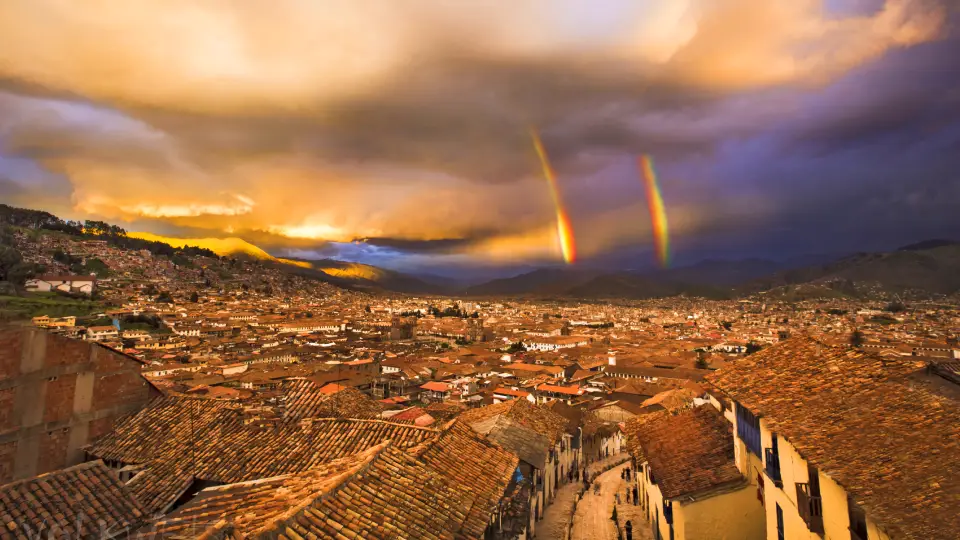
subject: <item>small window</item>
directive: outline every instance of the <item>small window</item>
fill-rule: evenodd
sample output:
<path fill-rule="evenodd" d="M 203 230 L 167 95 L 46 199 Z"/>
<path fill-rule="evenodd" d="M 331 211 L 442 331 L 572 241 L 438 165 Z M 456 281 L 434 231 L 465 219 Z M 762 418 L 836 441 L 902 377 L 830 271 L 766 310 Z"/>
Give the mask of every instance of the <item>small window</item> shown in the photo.
<path fill-rule="evenodd" d="M 777 530 L 778 540 L 784 540 L 785 536 L 784 527 L 784 518 L 782 509 L 779 504 L 776 504 L 776 508 Z"/>

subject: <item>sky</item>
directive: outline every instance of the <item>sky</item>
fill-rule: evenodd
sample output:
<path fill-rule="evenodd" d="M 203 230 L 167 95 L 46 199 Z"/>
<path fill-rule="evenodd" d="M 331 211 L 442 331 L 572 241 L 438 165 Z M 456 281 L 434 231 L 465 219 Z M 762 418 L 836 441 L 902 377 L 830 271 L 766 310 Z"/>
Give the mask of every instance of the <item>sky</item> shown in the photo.
<path fill-rule="evenodd" d="M 88 0 L 6 0 L 0 4 L 0 201 L 76 219 L 104 219 L 128 229 L 186 238 L 241 237 L 279 256 L 346 259 L 407 271 L 452 275 L 564 264 L 553 198 L 531 141 L 530 129 L 538 131 L 557 177 L 558 196 L 576 237 L 576 265 L 639 269 L 657 264 L 647 194 L 636 164 L 641 154 L 653 157 L 668 222 L 673 265 L 709 258 L 768 257 L 886 249 L 928 238 L 955 237 L 960 229 L 960 12 L 951 0 L 511 0 L 205 0 Z"/>

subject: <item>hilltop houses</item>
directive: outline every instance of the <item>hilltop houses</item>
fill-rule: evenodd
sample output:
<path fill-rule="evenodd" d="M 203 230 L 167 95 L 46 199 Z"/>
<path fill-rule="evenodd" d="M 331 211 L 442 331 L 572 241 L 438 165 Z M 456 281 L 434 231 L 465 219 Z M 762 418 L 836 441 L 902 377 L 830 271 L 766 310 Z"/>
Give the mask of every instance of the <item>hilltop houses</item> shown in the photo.
<path fill-rule="evenodd" d="M 96 289 L 97 281 L 96 276 L 90 275 L 67 275 L 45 274 L 26 280 L 25 285 L 25 289 L 29 291 L 42 292 L 59 292 L 92 295 Z"/>

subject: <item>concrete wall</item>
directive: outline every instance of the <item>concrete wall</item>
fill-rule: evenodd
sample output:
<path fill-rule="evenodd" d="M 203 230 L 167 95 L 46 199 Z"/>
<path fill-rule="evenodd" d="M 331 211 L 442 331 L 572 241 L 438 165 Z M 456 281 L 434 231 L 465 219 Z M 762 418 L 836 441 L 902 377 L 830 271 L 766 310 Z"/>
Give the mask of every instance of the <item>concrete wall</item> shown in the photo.
<path fill-rule="evenodd" d="M 120 416 L 138 410 L 158 393 L 140 374 L 141 364 L 126 356 L 92 344 L 52 334 L 35 328 L 15 329 L 0 330 L 0 483 L 32 476 L 82 462 L 84 457 L 81 448 L 112 429 L 114 420 Z"/>
<path fill-rule="evenodd" d="M 757 497 L 755 488 L 748 485 L 734 491 L 723 493 L 693 502 L 674 503 L 674 516 L 675 540 L 764 540 L 767 536 L 764 515 L 764 509 Z"/>

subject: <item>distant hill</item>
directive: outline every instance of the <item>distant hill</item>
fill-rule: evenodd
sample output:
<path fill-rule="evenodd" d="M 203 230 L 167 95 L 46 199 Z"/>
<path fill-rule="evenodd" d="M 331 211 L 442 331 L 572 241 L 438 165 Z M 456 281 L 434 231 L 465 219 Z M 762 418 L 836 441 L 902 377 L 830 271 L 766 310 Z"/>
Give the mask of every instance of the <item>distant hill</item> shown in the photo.
<path fill-rule="evenodd" d="M 960 243 L 936 240 L 914 244 L 889 253 L 864 253 L 823 262 L 809 263 L 827 260 L 826 256 L 812 255 L 781 262 L 753 259 L 731 261 L 707 260 L 691 266 L 646 272 L 602 272 L 571 269 L 543 269 L 508 278 L 495 280 L 465 289 L 463 294 L 479 296 L 548 296 L 590 299 L 614 298 L 643 299 L 681 295 L 714 298 L 729 298 L 768 292 L 785 300 L 797 300 L 822 297 L 850 297 L 867 298 L 909 293 L 919 295 L 960 293 Z"/>
<path fill-rule="evenodd" d="M 923 242 L 890 253 L 862 253 L 843 258 L 831 263 L 784 271 L 752 282 L 739 290 L 743 295 L 770 290 L 783 290 L 802 285 L 811 292 L 822 290 L 853 297 L 868 297 L 907 293 L 928 294 L 951 294 L 960 292 L 960 244 L 935 242 Z M 936 246 L 924 249 L 925 245 Z"/>
<path fill-rule="evenodd" d="M 650 277 L 674 283 L 682 283 L 730 288 L 762 277 L 768 276 L 789 266 L 788 264 L 762 259 L 753 258 L 740 260 L 724 260 L 708 259 L 690 266 L 674 268 L 650 273 Z"/>
<path fill-rule="evenodd" d="M 142 232 L 132 232 L 127 235 L 145 240 L 162 242 L 177 248 L 185 246 L 192 246 L 208 249 L 221 256 L 246 256 L 265 261 L 271 261 L 282 265 L 286 270 L 306 276 L 317 278 L 332 284 L 353 289 L 380 290 L 409 293 L 439 293 L 450 292 L 450 288 L 441 284 L 431 283 L 416 277 L 366 264 L 342 261 L 332 259 L 312 260 L 281 258 L 275 257 L 258 247 L 242 239 L 233 237 L 223 238 L 173 238 Z"/>
<path fill-rule="evenodd" d="M 145 232 L 128 232 L 127 236 L 140 239 L 165 243 L 177 248 L 188 246 L 198 247 L 208 249 L 221 256 L 232 256 L 243 254 L 262 260 L 275 260 L 272 256 L 258 247 L 242 239 L 233 237 L 223 238 L 180 238 L 166 237 Z"/>
<path fill-rule="evenodd" d="M 397 292 L 416 294 L 438 294 L 450 292 L 450 288 L 444 284 L 431 282 L 421 278 L 399 272 L 365 264 L 331 259 L 312 260 L 296 259 L 278 259 L 280 262 L 321 272 L 335 280 L 331 282 L 350 284 L 353 288 L 374 289 L 382 289 Z"/>
<path fill-rule="evenodd" d="M 597 277 L 600 273 L 596 271 L 590 271 L 559 268 L 555 269 L 540 269 L 508 278 L 496 279 L 464 289 L 461 294 L 469 296 L 562 296 L 569 290 L 585 283 Z"/>
<path fill-rule="evenodd" d="M 748 259 L 738 261 L 706 260 L 691 266 L 673 269 L 642 272 L 607 272 L 564 268 L 552 269 L 542 269 L 509 278 L 498 279 L 465 289 L 462 294 L 476 296 L 547 296 L 585 298 L 620 298 L 641 299 L 681 295 L 721 298 L 729 296 L 732 288 L 762 276 L 769 275 L 784 267 L 779 263 L 757 259 Z"/>
<path fill-rule="evenodd" d="M 601 275 L 585 283 L 566 291 L 565 296 L 580 298 L 615 298 L 638 299 L 658 298 L 682 295 L 721 299 L 729 297 L 730 289 L 707 284 L 676 281 L 662 275 L 658 276 L 632 273 L 614 273 Z"/>
<path fill-rule="evenodd" d="M 941 247 L 952 246 L 956 246 L 960 243 L 952 240 L 940 239 L 933 239 L 912 244 L 898 248 L 898 251 L 913 251 L 933 249 Z"/>

